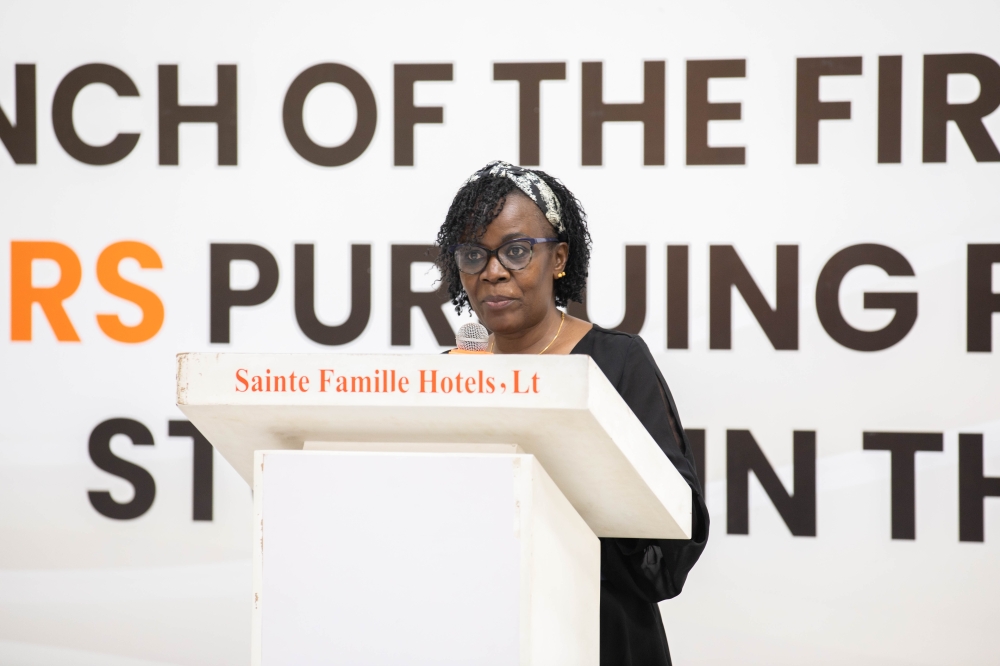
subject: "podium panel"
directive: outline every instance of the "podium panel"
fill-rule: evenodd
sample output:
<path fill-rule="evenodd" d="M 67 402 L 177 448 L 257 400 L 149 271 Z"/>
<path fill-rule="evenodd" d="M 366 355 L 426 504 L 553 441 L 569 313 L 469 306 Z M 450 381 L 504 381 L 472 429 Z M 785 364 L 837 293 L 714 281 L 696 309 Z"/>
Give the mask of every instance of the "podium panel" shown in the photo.
<path fill-rule="evenodd" d="M 463 355 L 181 354 L 178 358 L 177 405 L 248 483 L 252 481 L 255 450 L 302 450 L 305 442 L 462 444 L 514 445 L 535 456 L 594 533 L 602 537 L 689 539 L 691 530 L 691 489 L 591 358 L 584 356 Z"/>
<path fill-rule="evenodd" d="M 597 666 L 599 659 L 600 549 L 598 539 L 532 455 L 512 453 L 431 453 L 304 450 L 300 451 L 256 451 L 254 465 L 255 532 L 253 664 L 265 666 L 322 664 L 379 665 L 469 664 L 505 666 Z"/>

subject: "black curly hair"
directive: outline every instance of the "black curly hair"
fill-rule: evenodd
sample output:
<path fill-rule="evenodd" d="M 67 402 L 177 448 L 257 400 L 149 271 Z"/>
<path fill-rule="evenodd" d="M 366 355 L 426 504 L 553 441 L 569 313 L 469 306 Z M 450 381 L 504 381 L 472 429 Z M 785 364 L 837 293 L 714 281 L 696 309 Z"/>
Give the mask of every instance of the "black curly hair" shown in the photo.
<path fill-rule="evenodd" d="M 490 223 L 499 215 L 509 194 L 520 191 L 511 180 L 503 176 L 485 174 L 475 181 L 467 183 L 456 193 L 437 236 L 436 245 L 439 251 L 436 262 L 448 287 L 449 295 L 457 313 L 461 314 L 466 307 L 470 307 L 468 296 L 462 285 L 459 271 L 452 252 L 447 249 L 459 243 L 481 239 Z M 530 170 L 547 183 L 558 199 L 561 207 L 561 215 L 565 230 L 557 234 L 560 241 L 568 243 L 569 251 L 564 277 L 555 281 L 554 289 L 556 305 L 564 307 L 571 301 L 582 302 L 588 276 L 591 242 L 583 206 L 560 180 L 540 170 Z"/>

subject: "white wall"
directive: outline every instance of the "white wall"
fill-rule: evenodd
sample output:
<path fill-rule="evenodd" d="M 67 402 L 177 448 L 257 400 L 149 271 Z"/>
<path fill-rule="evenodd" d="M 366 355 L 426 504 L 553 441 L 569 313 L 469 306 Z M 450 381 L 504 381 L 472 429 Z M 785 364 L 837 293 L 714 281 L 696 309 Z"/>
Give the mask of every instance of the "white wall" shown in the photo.
<path fill-rule="evenodd" d="M 372 245 L 371 317 L 361 337 L 339 349 L 355 352 L 436 352 L 440 349 L 420 313 L 414 310 L 411 346 L 390 345 L 390 245 L 431 242 L 451 197 L 466 176 L 490 159 L 518 160 L 518 84 L 491 80 L 494 61 L 565 61 L 568 78 L 542 85 L 541 167 L 562 178 L 586 205 L 595 242 L 589 312 L 597 322 L 611 327 L 623 316 L 623 245 L 647 245 L 647 314 L 642 331 L 674 392 L 685 426 L 706 429 L 708 498 L 714 521 L 710 545 L 680 598 L 661 605 L 676 663 L 991 664 L 998 648 L 989 620 L 999 614 L 1000 499 L 985 499 L 985 541 L 959 542 L 958 434 L 983 434 L 986 475 L 1000 475 L 999 353 L 966 351 L 967 245 L 1000 243 L 997 162 L 977 162 L 954 123 L 947 127 L 947 162 L 922 162 L 924 55 L 974 52 L 999 62 L 996 3 L 650 3 L 316 3 L 174 3 L 168 6 L 106 3 L 7 3 L 0 11 L 0 109 L 14 117 L 14 64 L 36 64 L 37 164 L 18 164 L 0 147 L 0 295 L 10 303 L 12 241 L 55 241 L 71 248 L 82 264 L 82 283 L 63 304 L 81 342 L 60 342 L 37 305 L 30 341 L 0 341 L 0 662 L 22 664 L 244 664 L 249 656 L 251 492 L 219 456 L 215 459 L 213 521 L 192 521 L 192 441 L 168 436 L 168 421 L 184 419 L 174 406 L 173 354 L 182 350 L 301 351 L 323 349 L 299 331 L 293 309 L 293 244 L 316 243 L 318 317 L 331 324 L 347 317 L 350 243 Z M 379 115 L 373 142 L 357 160 L 335 168 L 315 167 L 292 150 L 281 123 L 284 94 L 298 73 L 322 61 L 349 64 L 374 90 Z M 748 429 L 790 489 L 793 431 L 815 431 L 817 446 L 816 537 L 793 537 L 756 480 L 750 483 L 749 535 L 726 534 L 726 430 Z M 890 278 L 872 266 L 848 274 L 839 297 L 846 319 L 861 330 L 882 328 L 892 313 L 862 309 L 862 292 L 907 291 L 918 293 L 917 323 L 900 342 L 880 352 L 853 352 L 832 339 L 818 320 L 815 297 L 817 277 L 835 252 L 860 242 L 887 245 L 906 257 L 916 276 Z M 709 246 L 733 245 L 773 307 L 776 244 L 798 245 L 798 349 L 776 351 L 740 297 L 733 298 L 732 350 L 709 350 Z M 603 166 L 580 166 L 581 62 L 603 60 L 605 100 L 633 103 L 642 97 L 642 61 L 666 60 L 666 166 L 644 166 L 639 125 L 606 124 Z M 181 104 L 214 104 L 217 64 L 236 64 L 238 73 L 238 166 L 218 166 L 214 125 L 182 125 L 179 166 L 159 166 L 157 65 L 179 64 Z M 275 295 L 262 306 L 232 309 L 230 344 L 209 342 L 209 243 L 259 243 L 276 256 L 281 276 Z M 686 60 L 746 59 L 746 77 L 711 81 L 710 100 L 741 102 L 743 120 L 711 123 L 711 143 L 747 147 L 743 166 L 686 166 Z M 100 146 L 120 132 L 141 133 L 134 151 L 108 167 L 82 164 L 61 148 L 52 125 L 53 95 L 67 73 L 86 63 L 108 63 L 128 74 L 140 96 L 119 98 L 104 85 L 82 91 L 73 114 L 81 139 Z M 94 315 L 118 312 L 129 326 L 140 321 L 140 309 L 103 291 L 94 268 L 101 250 L 122 239 L 144 242 L 163 260 L 159 270 L 122 262 L 122 274 L 156 293 L 166 315 L 154 337 L 133 345 L 103 334 Z M 109 490 L 120 504 L 131 500 L 132 484 L 98 469 L 87 450 L 94 427 L 110 418 L 134 419 L 150 430 L 152 447 L 115 437 L 111 451 L 147 470 L 155 482 L 155 501 L 132 520 L 111 520 L 93 509 L 87 491 Z M 862 75 L 823 78 L 820 99 L 851 101 L 851 119 L 820 122 L 818 165 L 796 165 L 796 58 L 861 56 Z M 942 432 L 944 451 L 916 454 L 915 540 L 891 538 L 889 453 L 862 450 L 863 432 Z M 444 107 L 444 124 L 416 127 L 415 167 L 393 166 L 393 66 L 397 63 L 454 63 L 454 81 L 417 84 L 416 104 Z M 881 55 L 902 55 L 902 163 L 877 164 L 879 61 Z M 690 252 L 690 348 L 666 349 L 665 245 L 687 244 Z M 306 102 L 306 127 L 317 141 L 335 146 L 352 132 L 355 110 L 345 90 L 327 84 Z M 972 102 L 980 85 L 968 74 L 949 80 L 949 102 Z M 52 285 L 60 279 L 52 263 L 34 263 L 34 285 Z M 256 271 L 236 265 L 232 284 L 249 288 Z M 417 267 L 413 288 L 429 288 L 433 277 Z M 11 332 L 11 307 L 0 307 L 0 330 Z M 983 121 L 1000 143 L 1000 112 Z M 993 347 L 1000 351 L 1000 321 L 994 318 Z M 993 267 L 992 291 L 1000 292 L 1000 268 Z"/>

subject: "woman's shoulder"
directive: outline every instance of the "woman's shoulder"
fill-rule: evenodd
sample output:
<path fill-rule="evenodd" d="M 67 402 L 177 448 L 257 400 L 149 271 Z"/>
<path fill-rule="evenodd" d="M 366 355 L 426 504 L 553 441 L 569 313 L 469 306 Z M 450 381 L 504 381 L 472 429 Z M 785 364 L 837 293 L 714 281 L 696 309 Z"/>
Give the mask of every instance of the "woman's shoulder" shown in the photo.
<path fill-rule="evenodd" d="M 616 386 L 627 366 L 650 355 L 641 336 L 620 331 L 607 329 L 594 325 L 592 329 L 583 337 L 571 353 L 589 355 L 602 370 L 611 382 Z"/>
<path fill-rule="evenodd" d="M 635 344 L 645 345 L 640 336 L 616 330 L 606 329 L 594 324 L 590 330 L 580 341 L 572 353 L 584 353 L 594 356 L 593 352 L 602 353 L 625 353 Z"/>

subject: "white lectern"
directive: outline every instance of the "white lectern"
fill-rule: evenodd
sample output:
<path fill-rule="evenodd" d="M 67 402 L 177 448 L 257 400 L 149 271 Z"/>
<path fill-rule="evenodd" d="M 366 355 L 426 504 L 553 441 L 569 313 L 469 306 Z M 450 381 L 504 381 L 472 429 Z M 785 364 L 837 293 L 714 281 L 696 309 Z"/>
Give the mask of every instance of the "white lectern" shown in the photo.
<path fill-rule="evenodd" d="M 692 492 L 590 357 L 486 355 L 181 354 L 178 358 L 177 405 L 254 489 L 253 664 L 441 665 L 597 666 L 599 657 L 600 537 L 690 538 Z"/>

